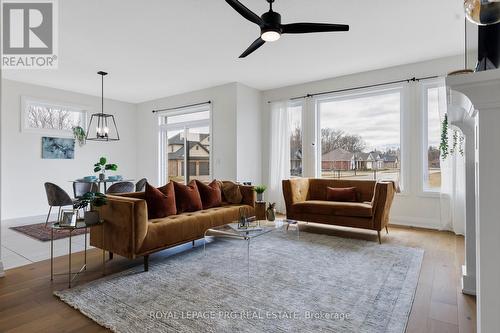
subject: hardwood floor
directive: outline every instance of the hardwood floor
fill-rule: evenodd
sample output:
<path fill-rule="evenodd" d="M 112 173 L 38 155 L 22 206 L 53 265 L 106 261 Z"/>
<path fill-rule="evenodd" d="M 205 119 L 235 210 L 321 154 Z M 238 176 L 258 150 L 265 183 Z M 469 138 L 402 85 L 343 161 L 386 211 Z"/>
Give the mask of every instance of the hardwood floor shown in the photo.
<path fill-rule="evenodd" d="M 392 244 L 423 248 L 425 252 L 416 294 L 407 329 L 408 333 L 423 332 L 430 333 L 461 332 L 475 332 L 476 314 L 474 297 L 463 295 L 460 289 L 461 266 L 463 262 L 464 244 L 463 238 L 452 233 L 421 229 L 413 229 L 393 226 L 389 228 L 389 235 L 382 234 L 382 242 Z M 67 288 L 67 279 L 62 276 L 57 277 L 53 283 L 50 282 L 50 261 L 43 261 L 6 271 L 6 278 L 0 278 L 0 333 L 25 332 L 105 332 L 106 330 L 53 296 L 52 291 Z M 306 231 L 377 241 L 376 232 L 319 226 L 311 224 L 301 224 L 301 230 Z M 79 284 L 101 277 L 100 265 L 102 251 L 92 249 L 88 253 L 89 271 L 80 277 Z M 142 257 L 132 261 L 116 256 L 106 264 L 108 274 L 136 265 L 142 265 Z M 180 251 L 189 250 L 191 243 L 167 250 L 150 256 L 152 262 L 157 261 Z M 54 271 L 61 272 L 67 268 L 67 256 L 56 258 Z M 81 263 L 83 256 L 74 256 L 75 267 Z M 203 244 L 198 240 L 197 245 Z"/>

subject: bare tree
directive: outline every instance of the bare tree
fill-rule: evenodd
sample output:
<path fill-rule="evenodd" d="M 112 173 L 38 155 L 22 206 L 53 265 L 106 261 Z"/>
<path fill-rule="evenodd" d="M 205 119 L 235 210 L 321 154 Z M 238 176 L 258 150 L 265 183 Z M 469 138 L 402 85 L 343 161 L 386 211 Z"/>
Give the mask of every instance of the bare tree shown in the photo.
<path fill-rule="evenodd" d="M 27 118 L 28 126 L 32 128 L 58 129 L 63 130 L 70 130 L 74 126 L 78 126 L 80 122 L 75 122 L 73 118 L 73 112 L 61 109 L 59 109 L 38 105 L 34 105 L 32 104 L 27 106 Z"/>
<path fill-rule="evenodd" d="M 353 153 L 362 152 L 366 148 L 366 144 L 362 137 L 358 135 L 354 135 L 346 134 L 344 131 L 331 128 L 321 128 L 321 133 L 322 155 L 336 149 L 343 149 Z"/>

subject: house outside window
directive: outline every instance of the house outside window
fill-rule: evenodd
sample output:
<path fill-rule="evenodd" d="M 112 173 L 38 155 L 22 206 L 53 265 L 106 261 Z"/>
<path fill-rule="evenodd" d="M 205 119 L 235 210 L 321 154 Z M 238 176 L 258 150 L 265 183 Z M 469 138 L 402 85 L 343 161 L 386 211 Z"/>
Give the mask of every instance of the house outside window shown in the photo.
<path fill-rule="evenodd" d="M 182 109 L 172 113 L 163 114 L 159 116 L 160 131 L 159 158 L 159 180 L 162 185 L 172 180 L 183 183 L 187 183 L 194 179 L 202 181 L 210 181 L 211 171 L 210 113 L 210 107 L 208 104 L 193 108 Z"/>

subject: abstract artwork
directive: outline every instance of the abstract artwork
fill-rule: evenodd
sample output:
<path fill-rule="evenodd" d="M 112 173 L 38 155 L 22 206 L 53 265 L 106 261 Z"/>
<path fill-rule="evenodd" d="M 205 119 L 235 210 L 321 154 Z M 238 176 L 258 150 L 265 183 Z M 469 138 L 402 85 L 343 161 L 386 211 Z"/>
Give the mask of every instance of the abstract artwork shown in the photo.
<path fill-rule="evenodd" d="M 66 138 L 42 137 L 42 159 L 74 159 L 75 139 Z"/>

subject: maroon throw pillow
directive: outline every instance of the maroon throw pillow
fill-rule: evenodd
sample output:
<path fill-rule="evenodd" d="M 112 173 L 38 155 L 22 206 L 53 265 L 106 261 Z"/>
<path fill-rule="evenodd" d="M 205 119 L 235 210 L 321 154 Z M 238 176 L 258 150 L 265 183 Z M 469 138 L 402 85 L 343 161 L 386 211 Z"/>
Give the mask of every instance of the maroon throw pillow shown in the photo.
<path fill-rule="evenodd" d="M 207 208 L 217 207 L 221 206 L 222 199 L 222 195 L 220 185 L 218 181 L 214 180 L 208 185 L 198 180 L 196 180 L 197 187 L 201 198 L 202 202 L 203 209 L 209 209 Z"/>
<path fill-rule="evenodd" d="M 168 184 L 158 189 L 152 186 L 148 183 L 146 183 L 145 192 L 145 199 L 147 204 L 148 212 L 148 219 L 163 218 L 172 215 L 176 215 L 176 208 L 174 188 L 172 183 L 168 183 Z"/>
<path fill-rule="evenodd" d="M 327 201 L 349 202 L 356 202 L 357 200 L 357 194 L 356 189 L 355 187 L 343 188 L 337 188 L 327 187 Z"/>
<path fill-rule="evenodd" d="M 202 201 L 195 181 L 193 180 L 187 185 L 181 184 L 173 181 L 175 194 L 177 211 L 178 214 L 185 212 L 192 212 L 204 209 L 203 208 Z"/>

